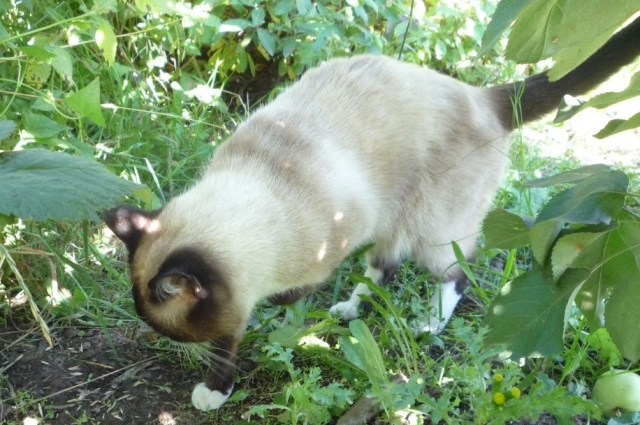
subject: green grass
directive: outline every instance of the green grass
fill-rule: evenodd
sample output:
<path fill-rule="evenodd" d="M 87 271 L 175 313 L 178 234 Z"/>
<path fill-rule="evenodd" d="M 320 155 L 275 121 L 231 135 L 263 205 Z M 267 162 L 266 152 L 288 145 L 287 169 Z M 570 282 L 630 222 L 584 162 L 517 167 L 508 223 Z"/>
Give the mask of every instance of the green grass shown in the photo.
<path fill-rule="evenodd" d="M 529 267 L 527 250 L 481 252 L 477 261 L 469 266 L 475 278 L 463 310 L 442 335 L 414 338 L 411 327 L 425 312 L 424 294 L 431 275 L 407 262 L 386 289 L 377 291 L 375 308 L 361 317 L 376 344 L 358 341 L 363 351 L 356 350 L 355 331 L 329 317 L 327 308 L 351 290 L 350 275 L 363 273 L 362 261 L 354 257 L 337 270 L 329 285 L 287 308 L 260 305 L 239 354 L 251 361 L 252 369 L 240 376 L 236 394 L 224 408 L 205 417 L 226 424 L 241 420 L 237 410 L 247 413 L 243 423 L 328 423 L 343 414 L 354 401 L 367 394 L 378 395 L 383 402 L 385 420 L 399 423 L 399 414 L 415 423 L 495 423 L 547 411 L 566 418 L 578 413 L 597 412 L 582 396 L 588 395 L 595 378 L 612 363 L 605 351 L 587 343 L 587 325 L 576 311 L 569 321 L 563 353 L 552 358 L 527 360 L 522 366 L 512 361 L 498 361 L 498 350 L 483 348 L 481 323 L 489 302 L 501 287 Z M 67 84 L 54 69 L 43 87 L 25 82 L 25 72 L 30 62 L 16 47 L 26 45 L 28 38 L 14 40 L 15 45 L 4 44 L 0 64 L 19 63 L 19 67 L 0 66 L 1 118 L 20 122 L 24 109 L 36 110 L 71 129 L 54 137 L 37 140 L 22 132 L 0 141 L 0 151 L 39 146 L 94 157 L 119 177 L 146 185 L 150 190 L 132 195 L 130 202 L 155 209 L 193 183 L 215 150 L 247 113 L 241 108 L 229 111 L 221 97 L 206 104 L 186 92 L 201 83 L 220 88 L 232 82 L 233 68 L 219 73 L 219 64 L 199 58 L 187 39 L 179 17 L 135 16 L 129 3 L 117 2 L 117 11 L 95 18 L 109 19 L 119 37 L 116 65 L 110 67 L 93 41 L 90 18 L 70 28 L 72 20 L 82 14 L 80 3 L 66 4 L 45 1 L 34 4 L 33 11 L 18 7 L 0 21 L 18 35 L 34 30 L 36 43 L 58 43 L 67 47 L 65 31 L 78 34 L 81 44 L 68 48 L 73 58 L 74 85 Z M 97 221 L 78 222 L 17 222 L 4 227 L 1 234 L 5 251 L 0 252 L 0 324 L 8 325 L 16 314 L 42 318 L 53 336 L 68 326 L 100 329 L 117 350 L 112 334 L 116 328 L 132 336 L 146 331 L 134 312 L 124 250 Z M 470 67 L 454 65 L 469 59 L 478 41 L 472 37 L 449 37 L 469 18 L 484 26 L 489 12 L 477 6 L 454 13 L 446 9 L 431 13 L 441 32 L 413 31 L 408 39 L 406 60 L 424 60 L 469 82 L 482 83 L 512 79 L 516 69 L 494 52 L 492 61 Z M 553 174 L 576 166 L 572 161 L 543 158 L 524 141 L 515 140 L 509 177 L 496 197 L 496 205 L 518 213 L 534 214 L 550 195 L 546 190 L 525 188 L 522 183 L 541 174 Z M 90 83 L 97 75 L 101 82 L 101 103 L 117 105 L 101 109 L 107 123 L 104 129 L 74 114 L 60 102 L 42 110 L 34 107 L 36 99 L 60 98 Z M 139 339 L 160 356 L 175 359 L 175 367 L 202 368 L 202 356 L 195 350 L 174 347 L 167 339 Z M 46 422 L 53 415 L 46 407 L 39 413 L 33 395 L 20 389 L 10 401 L 25 415 L 34 413 Z M 496 373 L 504 376 L 500 391 L 518 386 L 524 395 L 500 405 L 494 403 Z M 38 310 L 19 310 L 9 305 L 27 288 Z M 302 64 L 340 53 L 343 44 L 333 41 L 314 57 L 298 58 Z M 372 355 L 383 358 L 384 371 L 370 369 L 361 363 Z M 396 54 L 400 34 L 383 45 L 387 54 Z M 179 67 L 153 67 L 154 59 L 165 56 Z M 75 423 L 95 423 L 87 411 L 68 420 Z M 402 372 L 409 379 L 405 385 L 389 381 L 389 377 Z M 244 396 L 256 403 L 247 406 Z M 435 45 L 439 55 L 430 57 Z M 179 409 L 189 411 L 187 403 Z"/>

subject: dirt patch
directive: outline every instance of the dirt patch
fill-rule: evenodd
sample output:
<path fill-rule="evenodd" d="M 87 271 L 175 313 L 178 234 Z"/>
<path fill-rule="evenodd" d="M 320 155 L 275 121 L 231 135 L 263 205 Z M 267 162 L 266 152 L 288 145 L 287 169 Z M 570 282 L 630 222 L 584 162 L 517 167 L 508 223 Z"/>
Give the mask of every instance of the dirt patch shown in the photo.
<path fill-rule="evenodd" d="M 109 329 L 110 341 L 100 329 L 85 330 L 73 327 L 57 331 L 54 336 L 54 347 L 50 348 L 35 332 L 13 328 L 0 329 L 0 379 L 0 423 L 28 423 L 25 418 L 38 418 L 40 423 L 53 424 L 90 423 L 111 424 L 138 424 L 187 425 L 207 423 L 210 415 L 197 411 L 190 406 L 190 396 L 193 386 L 203 378 L 203 372 L 183 368 L 180 363 L 143 346 L 117 329 Z"/>

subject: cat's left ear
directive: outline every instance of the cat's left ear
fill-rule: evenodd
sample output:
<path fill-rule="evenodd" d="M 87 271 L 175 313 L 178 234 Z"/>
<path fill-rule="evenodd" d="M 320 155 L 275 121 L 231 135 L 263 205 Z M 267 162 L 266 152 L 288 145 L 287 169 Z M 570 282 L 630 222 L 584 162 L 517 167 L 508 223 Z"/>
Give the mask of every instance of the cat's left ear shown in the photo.
<path fill-rule="evenodd" d="M 121 205 L 103 212 L 102 217 L 105 223 L 119 239 L 123 241 L 130 253 L 135 251 L 141 239 L 145 234 L 158 229 L 159 225 L 157 218 L 161 210 L 148 211 L 127 205 Z"/>

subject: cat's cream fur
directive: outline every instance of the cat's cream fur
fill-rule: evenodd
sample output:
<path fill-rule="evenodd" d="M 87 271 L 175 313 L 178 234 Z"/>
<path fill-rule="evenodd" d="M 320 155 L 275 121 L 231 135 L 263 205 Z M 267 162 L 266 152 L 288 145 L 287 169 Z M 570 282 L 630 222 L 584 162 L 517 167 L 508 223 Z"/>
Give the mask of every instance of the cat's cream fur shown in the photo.
<path fill-rule="evenodd" d="M 366 274 L 379 284 L 391 278 L 396 267 L 410 257 L 446 282 L 441 297 L 433 301 L 434 317 L 425 319 L 425 330 L 440 332 L 459 299 L 463 277 L 450 244 L 455 240 L 466 257 L 473 257 L 481 222 L 490 206 L 508 160 L 508 135 L 512 129 L 512 102 L 519 96 L 521 121 L 532 120 L 556 107 L 562 94 L 585 92 L 639 53 L 623 53 L 637 38 L 639 24 L 634 22 L 616 42 L 611 41 L 600 52 L 599 60 L 616 50 L 620 64 L 608 63 L 606 74 L 590 77 L 592 63 L 570 74 L 571 79 L 554 87 L 543 74 L 526 79 L 526 87 L 510 85 L 487 89 L 472 87 L 433 71 L 380 56 L 358 56 L 348 59 L 335 59 L 307 72 L 300 80 L 267 106 L 259 109 L 218 150 L 202 178 L 189 190 L 159 210 L 149 213 L 130 207 L 119 207 L 105 213 L 105 221 L 128 246 L 136 307 L 140 315 L 158 330 L 181 341 L 214 341 L 219 359 L 208 382 L 195 387 L 192 400 L 197 409 L 215 409 L 227 399 L 233 386 L 235 353 L 255 304 L 266 297 L 275 302 L 291 302 L 326 281 L 338 265 L 356 248 L 373 243 L 366 255 L 369 267 Z M 331 312 L 351 318 L 357 316 L 358 294 L 368 293 L 367 285 L 359 285 L 351 299 L 333 307 Z"/>

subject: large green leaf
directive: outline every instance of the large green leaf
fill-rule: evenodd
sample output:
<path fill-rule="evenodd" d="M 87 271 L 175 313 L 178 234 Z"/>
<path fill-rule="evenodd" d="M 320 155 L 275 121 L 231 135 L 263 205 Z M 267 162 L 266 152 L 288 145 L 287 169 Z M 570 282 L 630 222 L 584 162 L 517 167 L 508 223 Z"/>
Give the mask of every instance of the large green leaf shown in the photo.
<path fill-rule="evenodd" d="M 11 120 L 4 120 L 0 121 L 0 141 L 10 136 L 13 132 L 16 126 L 15 122 Z"/>
<path fill-rule="evenodd" d="M 522 63 L 534 63 L 552 56 L 556 64 L 549 72 L 550 80 L 555 81 L 576 67 L 601 47 L 620 26 L 640 8 L 637 0 L 620 0 L 604 3 L 600 0 L 535 0 L 524 8 L 518 15 L 512 30 L 507 49 L 507 57 Z"/>
<path fill-rule="evenodd" d="M 633 98 L 640 95 L 640 72 L 636 72 L 632 77 L 628 86 L 623 90 L 619 92 L 608 92 L 597 95 L 585 102 L 574 102 L 576 105 L 569 105 L 563 100 L 557 115 L 553 121 L 557 123 L 565 121 L 584 109 L 590 107 L 601 109 L 605 108 L 614 104 L 620 102 Z"/>
<path fill-rule="evenodd" d="M 563 227 L 563 223 L 556 220 L 548 220 L 546 221 L 542 221 L 534 225 L 530 232 L 531 247 L 535 260 L 541 265 L 545 265 L 549 250 L 559 233 Z"/>
<path fill-rule="evenodd" d="M 95 218 L 95 211 L 109 207 L 140 186 L 116 177 L 99 163 L 87 158 L 39 149 L 33 149 L 22 151 L 0 153 L 0 199 L 0 214 L 13 214 L 25 219 L 41 220 L 50 219 L 78 219 Z"/>
<path fill-rule="evenodd" d="M 576 296 L 576 303 L 588 320 L 591 327 L 597 328 L 603 326 L 605 301 L 607 297 L 609 288 L 631 281 L 640 282 L 640 223 L 636 217 L 624 210 L 620 215 L 618 224 L 616 229 L 603 235 L 588 246 L 572 262 L 571 267 L 589 269 L 591 274 Z"/>
<path fill-rule="evenodd" d="M 565 311 L 572 293 L 587 277 L 587 270 L 570 270 L 562 276 L 560 282 L 556 285 L 538 269 L 533 269 L 505 285 L 490 307 L 483 324 L 491 328 L 484 339 L 487 345 L 504 345 L 512 358 L 548 356 L 559 353 L 562 349 Z"/>
<path fill-rule="evenodd" d="M 640 10 L 640 3 L 636 0 L 615 0 L 615 2 L 602 2 L 602 0 L 563 0 L 558 2 L 558 12 L 562 14 L 562 18 L 556 25 L 551 27 L 550 42 L 545 56 L 552 55 L 555 64 L 548 74 L 551 81 L 557 80 L 568 73 L 598 50 L 624 22 Z"/>
<path fill-rule="evenodd" d="M 488 52 L 497 42 L 502 34 L 514 20 L 519 12 L 534 0 L 501 0 L 498 4 L 495 11 L 492 16 L 491 20 L 486 29 L 482 39 L 482 46 L 477 56 L 482 56 Z"/>
<path fill-rule="evenodd" d="M 523 217 L 519 215 L 511 213 L 503 209 L 497 209 L 490 212 L 485 219 L 483 223 L 483 231 L 485 238 L 485 245 L 487 249 L 497 248 L 504 249 L 514 249 L 529 243 L 529 228 Z"/>
<path fill-rule="evenodd" d="M 574 187 L 566 190 L 553 197 L 545 206 L 539 214 L 536 220 L 538 222 L 554 219 L 563 223 L 593 224 L 608 223 L 615 217 L 623 206 L 625 194 L 629 181 L 627 175 L 617 170 L 596 173 L 584 179 Z"/>
<path fill-rule="evenodd" d="M 602 238 L 607 238 L 607 232 L 580 232 L 567 235 L 560 238 L 554 246 L 551 258 L 552 268 L 554 278 L 558 279 L 590 245 Z M 611 230 L 618 227 L 614 226 Z"/>
<path fill-rule="evenodd" d="M 601 164 L 593 164 L 571 170 L 555 175 L 526 182 L 525 187 L 546 187 L 561 184 L 576 184 L 593 175 L 600 172 L 606 172 L 612 170 L 609 166 Z"/>
<path fill-rule="evenodd" d="M 605 314 L 605 321 L 606 327 L 612 339 L 625 357 L 633 362 L 640 361 L 640 280 L 629 280 L 615 288 L 612 295 L 607 304 Z"/>
<path fill-rule="evenodd" d="M 527 5 L 518 15 L 510 34 L 506 52 L 506 57 L 520 63 L 534 63 L 541 60 L 548 49 L 550 34 L 550 28 L 554 27 L 561 18 L 558 14 L 556 4 L 559 0 L 536 0 Z"/>
<path fill-rule="evenodd" d="M 65 101 L 72 109 L 83 117 L 89 118 L 99 126 L 104 128 L 106 125 L 102 113 L 100 101 L 100 87 L 99 80 L 97 77 L 88 85 L 82 89 L 66 97 Z"/>

